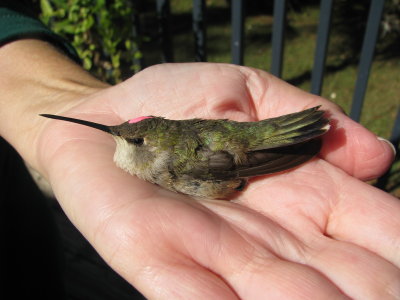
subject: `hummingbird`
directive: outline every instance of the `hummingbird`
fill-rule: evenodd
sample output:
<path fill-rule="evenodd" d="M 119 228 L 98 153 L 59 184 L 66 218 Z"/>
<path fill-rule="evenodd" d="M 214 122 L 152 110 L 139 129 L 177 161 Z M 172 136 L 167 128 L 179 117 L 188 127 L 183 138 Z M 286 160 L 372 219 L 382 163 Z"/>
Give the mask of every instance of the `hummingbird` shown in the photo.
<path fill-rule="evenodd" d="M 131 174 L 175 192 L 186 194 L 195 198 L 228 199 L 245 188 L 250 177 L 280 172 L 294 168 L 306 162 L 319 153 L 322 143 L 320 137 L 329 130 L 329 121 L 319 106 L 298 112 L 253 122 L 241 122 L 225 119 L 194 119 L 174 120 L 153 116 L 146 116 L 132 119 L 119 125 L 109 126 L 84 120 L 49 114 L 41 114 L 41 116 L 75 123 L 91 127 L 111 134 L 116 143 L 114 161 L 118 167 Z"/>

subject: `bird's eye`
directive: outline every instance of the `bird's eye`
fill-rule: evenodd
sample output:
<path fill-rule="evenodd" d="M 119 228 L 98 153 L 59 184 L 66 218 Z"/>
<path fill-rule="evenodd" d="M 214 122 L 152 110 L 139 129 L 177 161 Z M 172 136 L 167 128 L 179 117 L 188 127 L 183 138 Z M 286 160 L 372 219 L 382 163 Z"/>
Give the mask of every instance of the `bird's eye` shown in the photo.
<path fill-rule="evenodd" d="M 142 138 L 133 138 L 131 139 L 127 139 L 128 143 L 131 143 L 137 146 L 141 146 L 144 142 L 144 139 Z"/>

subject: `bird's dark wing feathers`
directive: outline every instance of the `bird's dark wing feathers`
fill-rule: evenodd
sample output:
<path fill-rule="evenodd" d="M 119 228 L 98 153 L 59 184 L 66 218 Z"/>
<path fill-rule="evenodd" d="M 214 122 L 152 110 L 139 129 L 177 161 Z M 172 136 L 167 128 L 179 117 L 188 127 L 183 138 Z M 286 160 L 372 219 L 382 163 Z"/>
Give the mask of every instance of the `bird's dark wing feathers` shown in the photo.
<path fill-rule="evenodd" d="M 296 167 L 317 155 L 320 150 L 322 144 L 320 139 L 315 139 L 295 145 L 265 150 L 253 151 L 247 154 L 248 160 L 245 164 L 236 165 L 232 155 L 225 151 L 219 151 L 210 155 L 208 161 L 203 165 L 199 165 L 191 170 L 191 175 L 195 178 L 206 180 L 228 180 L 236 178 L 242 178 L 262 175 L 274 173 L 290 169 Z"/>
<path fill-rule="evenodd" d="M 213 152 L 208 149 L 202 151 L 209 151 L 208 156 L 207 154 L 208 159 L 199 163 L 195 167 L 190 170 L 191 175 L 195 178 L 201 179 L 218 180 L 226 180 L 239 177 L 237 175 L 236 166 L 234 162 L 233 155 L 225 151 L 219 151 Z"/>
<path fill-rule="evenodd" d="M 298 166 L 309 160 L 319 153 L 322 143 L 320 139 L 314 139 L 309 141 L 298 144 L 278 148 L 256 151 L 248 153 L 248 163 L 237 167 L 237 171 L 238 177 L 247 177 L 263 175 L 284 171 Z"/>
<path fill-rule="evenodd" d="M 304 142 L 322 135 L 329 129 L 329 120 L 323 117 L 325 111 L 318 110 L 319 106 L 317 106 L 303 111 L 271 119 L 267 119 L 259 122 L 265 122 L 265 124 L 271 124 L 274 129 L 272 132 L 264 137 L 260 134 L 260 137 L 256 141 L 256 145 L 250 148 L 252 151 L 276 148 Z"/>

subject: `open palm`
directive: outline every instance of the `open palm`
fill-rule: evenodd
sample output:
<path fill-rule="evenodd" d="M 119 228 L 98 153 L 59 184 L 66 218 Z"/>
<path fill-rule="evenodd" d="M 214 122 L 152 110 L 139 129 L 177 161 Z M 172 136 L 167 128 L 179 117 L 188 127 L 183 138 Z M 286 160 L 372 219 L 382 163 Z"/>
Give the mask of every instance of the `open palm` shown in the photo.
<path fill-rule="evenodd" d="M 378 176 L 387 168 L 393 157 L 390 147 L 365 129 L 345 116 L 335 105 L 321 98 L 301 91 L 261 71 L 237 66 L 216 64 L 167 64 L 149 68 L 120 84 L 92 95 L 61 114 L 111 125 L 115 125 L 134 117 L 150 115 L 163 116 L 170 119 L 201 118 L 226 118 L 242 121 L 254 121 L 297 111 L 320 104 L 331 119 L 332 129 L 324 137 L 324 146 L 319 157 L 291 171 L 252 179 L 247 189 L 231 201 L 195 200 L 183 195 L 173 193 L 129 175 L 115 166 L 112 159 L 115 147 L 113 139 L 102 132 L 74 124 L 50 120 L 39 139 L 38 150 L 43 167 L 62 206 L 71 220 L 113 268 L 150 299 L 309 299 L 342 298 L 372 299 L 384 295 L 390 298 L 400 297 L 400 201 L 360 181 Z"/>

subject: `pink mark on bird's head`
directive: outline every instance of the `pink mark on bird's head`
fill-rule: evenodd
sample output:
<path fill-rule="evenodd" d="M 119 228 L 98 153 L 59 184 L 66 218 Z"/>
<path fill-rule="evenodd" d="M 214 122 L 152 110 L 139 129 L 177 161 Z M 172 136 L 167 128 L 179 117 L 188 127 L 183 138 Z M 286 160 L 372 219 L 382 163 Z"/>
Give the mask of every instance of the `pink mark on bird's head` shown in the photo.
<path fill-rule="evenodd" d="M 154 118 L 150 116 L 141 116 L 143 117 L 139 117 L 132 119 L 131 119 L 127 122 L 130 124 L 139 122 L 145 119 Z"/>

